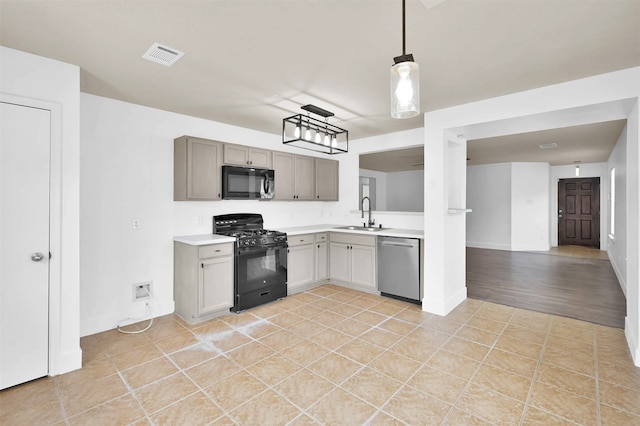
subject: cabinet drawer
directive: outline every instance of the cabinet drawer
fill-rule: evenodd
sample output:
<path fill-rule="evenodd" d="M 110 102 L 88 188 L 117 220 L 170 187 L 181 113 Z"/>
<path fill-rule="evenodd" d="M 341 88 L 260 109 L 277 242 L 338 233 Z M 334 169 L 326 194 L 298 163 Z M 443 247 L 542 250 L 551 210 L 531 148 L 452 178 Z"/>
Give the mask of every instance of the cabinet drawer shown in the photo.
<path fill-rule="evenodd" d="M 328 234 L 326 233 L 319 233 L 315 235 L 315 242 L 327 242 L 328 240 Z"/>
<path fill-rule="evenodd" d="M 347 244 L 351 244 L 369 246 L 376 246 L 376 237 L 374 236 L 354 234 L 331 232 L 330 235 L 330 240 L 333 242 L 337 242 Z"/>
<path fill-rule="evenodd" d="M 203 246 L 200 246 L 198 250 L 198 256 L 200 259 L 205 258 L 217 257 L 222 256 L 228 256 L 233 254 L 234 243 L 225 243 L 223 244 L 215 244 Z"/>
<path fill-rule="evenodd" d="M 291 247 L 299 246 L 300 245 L 311 244 L 315 242 L 314 234 L 302 234 L 304 235 L 289 236 L 288 239 L 288 245 Z"/>

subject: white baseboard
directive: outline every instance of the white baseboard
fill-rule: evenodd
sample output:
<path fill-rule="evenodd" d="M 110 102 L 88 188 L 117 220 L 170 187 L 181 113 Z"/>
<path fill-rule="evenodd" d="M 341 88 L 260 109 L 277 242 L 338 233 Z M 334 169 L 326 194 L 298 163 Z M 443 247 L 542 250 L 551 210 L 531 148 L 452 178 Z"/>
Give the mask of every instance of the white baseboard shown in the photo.
<path fill-rule="evenodd" d="M 481 242 L 477 242 L 467 241 L 466 243 L 466 247 L 475 248 L 487 249 L 502 250 L 511 251 L 512 249 L 510 244 L 489 243 Z"/>
<path fill-rule="evenodd" d="M 137 302 L 140 306 L 128 311 L 113 312 L 103 316 L 86 319 L 80 321 L 80 336 L 82 337 L 98 333 L 116 328 L 117 324 L 125 322 L 129 318 L 144 318 L 146 311 L 147 313 L 146 305 Z M 173 300 L 170 301 L 153 301 L 153 318 L 170 314 L 175 311 L 175 304 Z"/>
<path fill-rule="evenodd" d="M 443 301 L 443 300 L 423 298 L 422 303 L 422 310 L 431 313 L 442 316 L 446 316 L 450 312 L 467 298 L 467 289 L 468 288 L 464 287 L 454 295 L 448 299 Z"/>
<path fill-rule="evenodd" d="M 71 352 L 61 354 L 57 357 L 55 361 L 51 367 L 49 372 L 49 376 L 54 376 L 70 372 L 82 368 L 82 350 L 79 350 Z"/>
<path fill-rule="evenodd" d="M 607 252 L 607 254 L 615 274 L 619 282 L 621 288 L 626 299 L 627 295 L 627 288 L 626 281 L 621 273 L 619 269 L 619 266 L 609 252 Z"/>
<path fill-rule="evenodd" d="M 634 332 L 631 326 L 628 321 L 629 317 L 627 316 L 625 319 L 625 335 L 630 351 L 635 366 L 640 367 L 640 342 L 638 341 L 638 337 Z"/>

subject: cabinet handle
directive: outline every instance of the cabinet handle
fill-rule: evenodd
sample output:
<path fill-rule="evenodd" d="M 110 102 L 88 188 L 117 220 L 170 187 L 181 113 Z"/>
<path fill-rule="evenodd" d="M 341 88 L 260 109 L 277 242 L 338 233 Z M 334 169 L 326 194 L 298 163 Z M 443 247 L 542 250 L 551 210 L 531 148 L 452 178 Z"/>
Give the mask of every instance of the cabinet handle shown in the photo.
<path fill-rule="evenodd" d="M 204 268 L 204 264 L 202 262 L 201 264 L 201 268 Z"/>

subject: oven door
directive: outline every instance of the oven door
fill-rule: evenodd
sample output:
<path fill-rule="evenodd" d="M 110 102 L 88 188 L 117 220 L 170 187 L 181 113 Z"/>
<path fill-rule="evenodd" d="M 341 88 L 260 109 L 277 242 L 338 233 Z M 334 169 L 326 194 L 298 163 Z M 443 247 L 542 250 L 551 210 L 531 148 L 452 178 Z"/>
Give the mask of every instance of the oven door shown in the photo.
<path fill-rule="evenodd" d="M 287 279 L 287 245 L 280 245 L 280 246 L 260 248 L 241 248 L 237 249 L 235 274 L 236 295 L 244 294 L 264 288 L 272 286 L 286 283 Z"/>

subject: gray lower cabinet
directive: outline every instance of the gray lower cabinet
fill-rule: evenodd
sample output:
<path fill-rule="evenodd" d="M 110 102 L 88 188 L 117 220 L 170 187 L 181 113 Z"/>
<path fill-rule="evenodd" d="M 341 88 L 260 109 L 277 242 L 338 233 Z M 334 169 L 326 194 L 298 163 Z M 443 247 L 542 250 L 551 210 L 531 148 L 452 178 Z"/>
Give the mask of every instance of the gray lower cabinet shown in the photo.
<path fill-rule="evenodd" d="M 196 323 L 228 312 L 233 305 L 233 282 L 234 278 L 233 243 L 225 243 L 199 246 L 174 242 L 174 296 L 177 314 L 189 323 Z"/>
<path fill-rule="evenodd" d="M 222 143 L 215 141 L 188 136 L 184 136 L 174 140 L 174 201 L 209 201 L 221 199 L 221 185 Z"/>
<path fill-rule="evenodd" d="M 329 252 L 328 233 L 320 233 L 315 235 L 315 274 L 314 278 L 316 282 L 327 280 L 329 277 L 329 272 L 328 268 L 329 262 Z"/>
<path fill-rule="evenodd" d="M 339 233 L 331 233 L 330 234 L 329 260 L 330 270 L 330 278 L 342 284 L 367 291 L 373 292 L 377 291 L 376 269 L 376 237 L 374 236 Z"/>
<path fill-rule="evenodd" d="M 307 286 L 314 283 L 315 261 L 315 253 L 314 249 L 315 238 L 315 234 L 305 234 L 288 237 L 288 241 L 287 282 L 288 292 L 291 294 L 302 290 Z"/>

